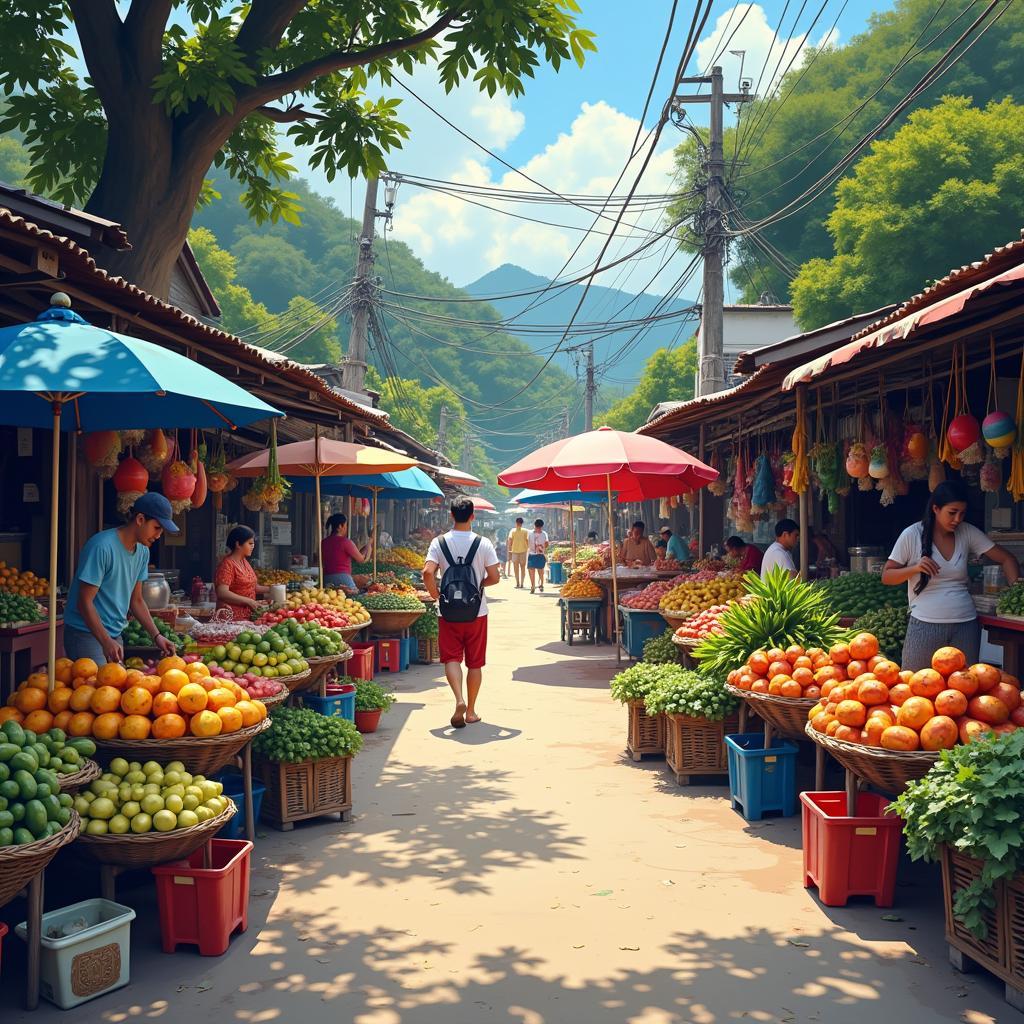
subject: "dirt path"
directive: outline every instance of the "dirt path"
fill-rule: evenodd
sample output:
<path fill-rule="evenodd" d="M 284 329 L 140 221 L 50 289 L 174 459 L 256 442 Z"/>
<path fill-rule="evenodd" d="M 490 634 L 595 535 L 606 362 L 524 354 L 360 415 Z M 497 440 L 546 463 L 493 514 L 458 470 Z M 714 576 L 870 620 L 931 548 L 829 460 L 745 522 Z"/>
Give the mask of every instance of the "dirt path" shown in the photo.
<path fill-rule="evenodd" d="M 658 761 L 634 764 L 623 757 L 624 712 L 606 696 L 614 661 L 607 647 L 567 647 L 559 642 L 555 594 L 531 596 L 502 582 L 492 606 L 490 659 L 479 709 L 485 722 L 456 732 L 449 727 L 450 701 L 437 667 L 420 667 L 397 677 L 400 701 L 355 763 L 355 820 L 345 827 L 327 820 L 282 834 L 267 828 L 255 851 L 249 928 L 222 958 L 160 954 L 155 907 L 145 877 L 119 894 L 140 912 L 133 933 L 132 986 L 78 1009 L 77 1020 L 334 1024 L 639 1024 L 755 1022 L 965 1021 L 969 1024 L 1019 1019 L 992 978 L 956 975 L 946 964 L 936 870 L 903 867 L 893 922 L 868 903 L 841 910 L 822 908 L 801 886 L 799 818 L 748 824 L 730 808 L 725 785 L 679 789 Z M 10 937 L 4 945 L 0 1021 L 71 1019 L 44 1002 L 34 1016 L 1 1008 L 21 1004 L 21 943 Z"/>

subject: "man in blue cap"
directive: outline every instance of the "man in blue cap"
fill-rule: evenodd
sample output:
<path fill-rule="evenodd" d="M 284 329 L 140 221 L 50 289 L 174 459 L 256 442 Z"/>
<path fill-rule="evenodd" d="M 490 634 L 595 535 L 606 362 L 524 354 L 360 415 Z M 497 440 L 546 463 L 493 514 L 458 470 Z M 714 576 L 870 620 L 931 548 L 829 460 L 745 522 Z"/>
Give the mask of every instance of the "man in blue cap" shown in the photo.
<path fill-rule="evenodd" d="M 96 533 L 84 544 L 75 576 L 69 590 L 64 617 L 64 647 L 66 656 L 72 659 L 91 658 L 98 666 L 110 662 L 123 662 L 124 653 L 121 636 L 127 625 L 129 611 L 137 619 L 163 654 L 174 654 L 174 647 L 156 628 L 142 594 L 141 583 L 147 579 L 151 545 L 165 533 L 176 534 L 180 531 L 173 521 L 171 503 L 160 493 L 144 493 L 135 502 L 124 525 Z"/>

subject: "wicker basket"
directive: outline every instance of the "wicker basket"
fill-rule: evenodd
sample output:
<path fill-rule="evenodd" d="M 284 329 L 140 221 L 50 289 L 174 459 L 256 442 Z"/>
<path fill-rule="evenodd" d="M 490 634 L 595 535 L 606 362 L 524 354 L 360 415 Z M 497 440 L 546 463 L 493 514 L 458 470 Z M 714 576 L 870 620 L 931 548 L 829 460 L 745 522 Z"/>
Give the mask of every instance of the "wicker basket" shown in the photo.
<path fill-rule="evenodd" d="M 340 813 L 342 821 L 348 820 L 352 805 L 351 756 L 289 763 L 272 761 L 259 757 L 254 758 L 254 772 L 266 788 L 263 800 L 261 816 L 277 828 L 285 831 L 293 829 L 295 821 L 336 813 Z"/>
<path fill-rule="evenodd" d="M 26 845 L 6 847 L 0 850 L 0 908 L 8 903 L 41 871 L 45 868 L 61 848 L 78 837 L 82 821 L 72 809 L 70 821 L 61 831 L 52 836 Z"/>
<path fill-rule="evenodd" d="M 339 633 L 346 642 L 350 642 L 362 630 L 373 624 L 373 619 L 361 624 L 344 628 L 332 627 L 335 632 Z"/>
<path fill-rule="evenodd" d="M 101 776 L 102 770 L 97 762 L 86 759 L 77 772 L 63 776 L 58 776 L 58 783 L 60 791 L 74 794 L 79 789 L 97 779 Z"/>
<path fill-rule="evenodd" d="M 1007 885 L 1001 881 L 995 886 L 996 907 L 982 910 L 982 915 L 988 931 L 984 939 L 975 936 L 953 915 L 953 905 L 956 895 L 981 876 L 983 863 L 944 845 L 941 856 L 944 898 L 945 936 L 948 942 L 1005 980 L 1009 979 L 1009 957 L 1006 908 L 1007 898 Z M 1018 973 L 1018 983 L 1024 978 L 1024 974 Z M 1021 937 L 1018 932 L 1016 940 L 1019 945 Z M 1016 898 L 1019 905 L 1021 899 L 1019 895 Z M 1014 880 L 1019 886 L 1019 878 Z M 1018 962 L 1018 972 L 1022 968 Z"/>
<path fill-rule="evenodd" d="M 145 761 L 158 759 L 162 762 L 178 760 L 182 762 L 190 773 L 209 776 L 225 766 L 248 743 L 272 724 L 269 717 L 255 725 L 233 733 L 210 737 L 196 737 L 188 736 L 175 739 L 118 740 L 95 740 L 98 749 L 107 759 L 119 756 L 129 760 Z"/>
<path fill-rule="evenodd" d="M 408 610 L 390 611 L 376 610 L 372 612 L 373 618 L 372 623 L 374 634 L 394 634 L 406 629 L 426 611 L 424 606 L 418 610 Z"/>
<path fill-rule="evenodd" d="M 211 839 L 236 813 L 235 803 L 228 798 L 228 807 L 221 813 L 194 827 L 166 832 L 151 832 L 137 835 L 132 833 L 96 836 L 88 835 L 83 831 L 75 851 L 98 863 L 128 868 L 147 868 L 172 861 L 187 858 Z"/>
<path fill-rule="evenodd" d="M 277 693 L 265 698 L 259 697 L 254 699 L 267 706 L 268 711 L 287 701 L 291 694 L 287 687 L 283 686 Z"/>
<path fill-rule="evenodd" d="M 275 677 L 277 680 L 285 685 L 290 693 L 306 689 L 312 673 L 310 668 L 308 668 L 303 672 L 283 677 Z"/>
<path fill-rule="evenodd" d="M 816 731 L 808 721 L 805 726 L 805 735 L 826 750 L 844 767 L 872 786 L 889 795 L 899 795 L 909 782 L 922 778 L 939 759 L 939 752 L 919 751 L 903 752 L 840 741 Z"/>
<path fill-rule="evenodd" d="M 439 643 L 437 638 L 417 638 L 416 660 L 419 664 L 432 664 L 440 661 Z"/>
<path fill-rule="evenodd" d="M 310 668 L 310 677 L 300 689 L 304 690 L 312 690 L 319 686 L 322 680 L 332 672 L 338 664 L 351 660 L 354 655 L 353 650 L 349 649 L 342 654 L 320 657 L 306 658 L 307 662 Z"/>
<path fill-rule="evenodd" d="M 652 715 L 647 713 L 644 702 L 640 700 L 627 701 L 628 715 L 627 749 L 633 761 L 639 761 L 644 754 L 664 755 L 666 743 L 666 719 L 663 713 Z"/>
<path fill-rule="evenodd" d="M 728 765 L 724 737 L 727 732 L 732 733 L 738 730 L 738 718 L 734 715 L 723 721 L 713 721 L 669 712 L 666 717 L 665 755 L 668 766 L 680 785 L 688 784 L 692 775 L 728 775 Z"/>
<path fill-rule="evenodd" d="M 690 613 L 686 612 L 672 612 L 659 609 L 659 612 L 668 625 L 674 629 L 693 616 Z"/>
<path fill-rule="evenodd" d="M 801 740 L 806 738 L 805 728 L 808 723 L 808 713 L 818 703 L 815 699 L 801 698 L 791 698 L 746 691 L 726 683 L 726 691 L 747 702 L 753 711 L 773 728 L 778 735 L 788 739 Z"/>

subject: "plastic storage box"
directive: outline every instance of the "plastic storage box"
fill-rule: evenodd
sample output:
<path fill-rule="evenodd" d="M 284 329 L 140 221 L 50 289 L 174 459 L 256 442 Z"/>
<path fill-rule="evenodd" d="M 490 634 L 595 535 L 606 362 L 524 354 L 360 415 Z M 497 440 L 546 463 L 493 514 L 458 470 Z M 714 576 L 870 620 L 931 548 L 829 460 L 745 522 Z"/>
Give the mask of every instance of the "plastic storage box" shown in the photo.
<path fill-rule="evenodd" d="M 623 617 L 624 626 L 623 635 L 623 644 L 631 658 L 637 659 L 642 656 L 644 643 L 650 638 L 661 635 L 667 628 L 666 623 L 659 612 L 653 611 L 624 609 L 621 613 Z"/>
<path fill-rule="evenodd" d="M 798 748 L 795 744 L 775 737 L 770 748 L 765 750 L 763 732 L 726 735 L 725 740 L 727 752 L 732 808 L 739 807 L 747 820 L 760 820 L 766 812 L 779 811 L 785 817 L 796 813 L 797 806 L 795 773 Z"/>
<path fill-rule="evenodd" d="M 829 906 L 845 906 L 851 896 L 872 896 L 879 907 L 893 906 L 902 830 L 902 819 L 884 812 L 890 800 L 873 792 L 858 793 L 855 817 L 846 817 L 847 799 L 846 792 L 801 792 L 803 844 L 804 887 L 817 886 L 820 901 Z"/>
<path fill-rule="evenodd" d="M 43 996 L 63 1009 L 69 1009 L 105 993 L 127 985 L 130 979 L 130 926 L 136 915 L 134 909 L 100 898 L 81 902 L 43 915 L 41 944 L 40 989 Z M 76 932 L 60 938 L 48 938 L 51 931 L 82 922 L 86 925 Z M 27 922 L 22 922 L 16 926 L 16 932 L 24 941 L 27 937 Z"/>
<path fill-rule="evenodd" d="M 345 672 L 348 677 L 357 679 L 372 680 L 374 676 L 375 644 L 371 642 L 352 642 L 350 645 L 353 651 L 353 656 L 345 665 Z"/>
<path fill-rule="evenodd" d="M 376 649 L 375 666 L 375 671 L 396 673 L 402 671 L 402 640 L 396 639 L 378 639 L 374 641 Z"/>
<path fill-rule="evenodd" d="M 339 717 L 354 722 L 355 718 L 355 691 L 338 694 L 329 694 L 323 697 L 311 694 L 300 694 L 299 699 L 302 705 L 327 717 Z"/>
<path fill-rule="evenodd" d="M 401 671 L 407 671 L 414 659 L 416 651 L 416 639 L 411 636 L 401 639 Z"/>
<path fill-rule="evenodd" d="M 239 840 L 245 836 L 247 824 L 243 784 L 241 775 L 236 771 L 226 771 L 215 776 L 224 785 L 224 795 L 231 798 L 236 807 L 236 814 L 215 834 L 221 839 Z M 254 780 L 252 784 L 254 818 L 258 823 L 266 787 Z"/>
<path fill-rule="evenodd" d="M 238 840 L 214 839 L 210 843 L 210 867 L 204 868 L 204 849 L 198 850 L 186 860 L 174 861 L 151 869 L 156 879 L 163 951 L 172 954 L 180 943 L 197 945 L 202 956 L 218 956 L 227 951 L 232 933 L 246 930 L 249 893 L 251 842 Z"/>
<path fill-rule="evenodd" d="M 548 566 L 550 583 L 560 585 L 565 581 L 563 563 L 557 562 L 550 562 Z"/>

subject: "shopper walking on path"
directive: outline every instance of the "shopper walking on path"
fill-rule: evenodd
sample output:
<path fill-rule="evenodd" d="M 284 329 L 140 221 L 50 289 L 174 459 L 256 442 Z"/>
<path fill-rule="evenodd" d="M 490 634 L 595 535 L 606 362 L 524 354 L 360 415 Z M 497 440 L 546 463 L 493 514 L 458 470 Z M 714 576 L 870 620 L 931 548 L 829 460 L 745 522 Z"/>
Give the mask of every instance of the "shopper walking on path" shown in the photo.
<path fill-rule="evenodd" d="M 121 636 L 127 626 L 129 610 L 164 654 L 174 654 L 174 647 L 156 628 L 142 594 L 141 583 L 147 579 L 151 545 L 165 533 L 176 534 L 180 531 L 173 521 L 170 503 L 161 493 L 143 493 L 135 502 L 124 525 L 95 534 L 84 544 L 75 576 L 69 589 L 64 616 L 64 652 L 70 659 L 91 658 L 99 667 L 108 662 L 123 662 L 124 654 Z"/>
<path fill-rule="evenodd" d="M 546 563 L 546 553 L 549 543 L 548 534 L 543 530 L 544 522 L 540 519 L 536 519 L 534 525 L 534 531 L 528 535 L 528 569 L 531 582 L 531 595 L 538 589 L 537 575 L 539 571 L 539 589 L 543 594 L 544 571 Z"/>
<path fill-rule="evenodd" d="M 508 538 L 508 554 L 514 570 L 516 582 L 515 587 L 521 589 L 524 585 L 525 571 L 527 563 L 527 555 L 529 547 L 529 536 L 523 525 L 524 521 L 522 517 L 517 517 L 515 521 L 515 528 L 510 531 Z"/>
<path fill-rule="evenodd" d="M 497 583 L 499 579 L 498 559 L 493 544 L 473 531 L 474 506 L 469 498 L 456 498 L 451 505 L 453 528 L 430 543 L 423 571 L 423 586 L 440 607 L 439 638 L 440 657 L 457 706 L 450 722 L 456 728 L 481 721 L 475 710 L 482 683 L 482 670 L 486 661 L 488 612 L 484 589 Z M 467 701 L 463 689 L 463 662 L 466 669 Z M 438 572 L 442 578 L 438 587 Z"/>
<path fill-rule="evenodd" d="M 910 614 L 903 648 L 902 667 L 913 672 L 931 666 L 932 654 L 941 646 L 954 646 L 964 652 L 969 665 L 979 662 L 981 631 L 977 611 L 968 589 L 968 560 L 981 555 L 1001 565 L 1009 584 L 1016 582 L 1020 574 L 1019 563 L 1012 553 L 996 544 L 981 530 L 966 522 L 968 491 L 962 481 L 947 481 L 940 484 L 930 495 L 922 521 L 905 529 L 896 542 L 882 573 L 882 582 L 893 586 L 907 583 Z"/>

